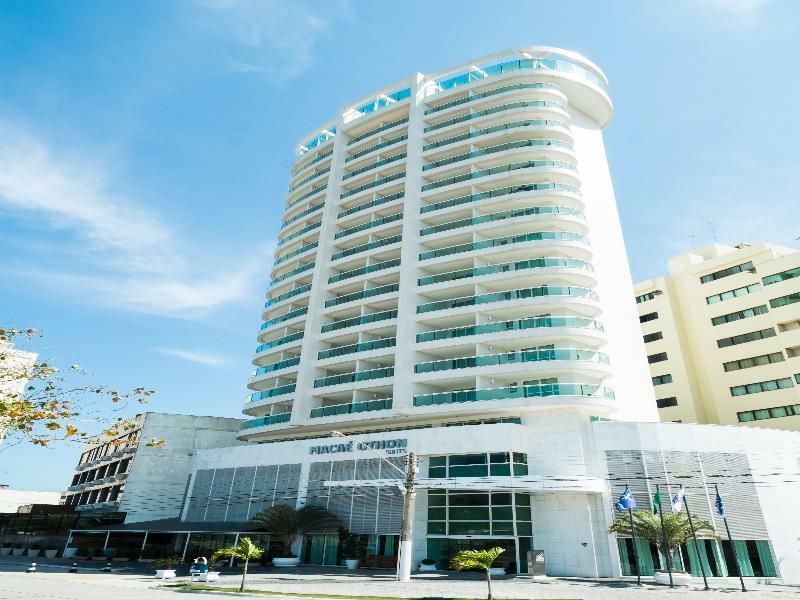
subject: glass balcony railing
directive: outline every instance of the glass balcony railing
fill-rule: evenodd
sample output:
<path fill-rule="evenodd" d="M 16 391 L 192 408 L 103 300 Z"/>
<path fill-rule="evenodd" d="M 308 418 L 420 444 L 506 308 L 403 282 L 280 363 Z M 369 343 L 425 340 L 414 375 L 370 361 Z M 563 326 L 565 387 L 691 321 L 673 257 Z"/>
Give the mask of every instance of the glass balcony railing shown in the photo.
<path fill-rule="evenodd" d="M 281 264 L 292 258 L 310 250 L 318 247 L 318 242 L 312 242 L 314 243 L 307 244 L 298 248 L 275 260 L 273 267 L 276 267 Z"/>
<path fill-rule="evenodd" d="M 254 402 L 278 396 L 290 394 L 295 392 L 296 387 L 295 383 L 288 384 L 279 386 L 266 390 L 253 393 L 250 397 L 250 402 Z"/>
<path fill-rule="evenodd" d="M 383 177 L 359 186 L 355 188 L 345 191 L 340 194 L 340 199 L 343 199 L 375 187 L 377 187 L 386 183 L 400 179 L 405 177 L 406 173 L 404 171 Z"/>
<path fill-rule="evenodd" d="M 589 350 L 557 348 L 553 349 L 541 349 L 480 356 L 465 357 L 454 359 L 433 361 L 416 364 L 414 368 L 415 373 L 425 373 L 488 366 L 508 364 L 518 364 L 532 362 L 557 361 L 584 361 L 608 364 L 609 360 L 606 354 Z"/>
<path fill-rule="evenodd" d="M 322 186 L 315 188 L 311 190 L 305 194 L 292 201 L 285 206 L 284 213 L 296 205 L 301 203 L 311 197 L 312 197 L 321 192 L 324 192 L 327 188 L 327 184 Z"/>
<path fill-rule="evenodd" d="M 578 217 L 585 218 L 584 214 L 579 210 L 566 207 L 540 206 L 508 210 L 444 223 L 424 228 L 420 232 L 420 236 L 424 236 L 460 228 L 477 225 L 483 223 L 500 221 L 525 216 L 553 214 L 559 214 Z"/>
<path fill-rule="evenodd" d="M 279 247 L 290 241 L 299 237 L 305 234 L 315 230 L 321 227 L 322 222 L 319 221 L 302 228 L 295 232 L 278 241 L 277 247 Z"/>
<path fill-rule="evenodd" d="M 521 90 L 536 89 L 560 90 L 559 86 L 551 83 L 538 82 L 534 83 L 524 83 L 514 84 L 493 89 L 486 92 L 474 94 L 438 105 L 425 110 L 425 115 L 432 114 L 446 109 L 465 104 L 484 98 L 489 97 L 508 92 Z"/>
<path fill-rule="evenodd" d="M 270 299 L 265 302 L 264 308 L 268 308 L 268 307 L 281 302 L 288 299 L 302 294 L 307 292 L 311 290 L 311 284 L 310 283 L 298 287 Z"/>
<path fill-rule="evenodd" d="M 334 357 L 386 348 L 395 347 L 396 343 L 396 338 L 386 338 L 359 343 L 336 347 L 318 352 L 318 360 L 321 360 Z"/>
<path fill-rule="evenodd" d="M 580 317 L 544 316 L 497 322 L 493 322 L 482 324 L 423 332 L 416 335 L 417 343 L 429 342 L 437 340 L 458 338 L 484 334 L 516 330 L 525 330 L 542 328 L 565 327 L 593 330 L 603 332 L 603 325 L 596 320 Z"/>
<path fill-rule="evenodd" d="M 289 193 L 290 193 L 295 191 L 304 185 L 312 181 L 322 175 L 328 174 L 330 171 L 330 167 L 326 168 L 312 174 L 300 181 L 289 187 Z"/>
<path fill-rule="evenodd" d="M 339 239 L 362 231 L 389 223 L 401 220 L 403 217 L 403 213 L 399 212 L 366 222 L 359 225 L 342 230 L 338 232 L 334 235 L 334 239 Z"/>
<path fill-rule="evenodd" d="M 554 296 L 563 296 L 585 298 L 596 301 L 598 297 L 594 291 L 585 288 L 568 286 L 541 286 L 539 287 L 504 291 L 432 302 L 423 304 L 417 306 L 417 313 L 423 313 L 441 310 L 486 304 L 490 303 L 539 297 Z"/>
<path fill-rule="evenodd" d="M 308 311 L 307 306 L 302 308 L 290 311 L 272 319 L 262 322 L 260 329 L 262 330 L 283 322 L 305 315 Z"/>
<path fill-rule="evenodd" d="M 425 171 L 477 157 L 519 148 L 530 147 L 554 147 L 572 149 L 572 145 L 560 140 L 550 139 L 530 139 L 528 140 L 520 140 L 492 146 L 432 162 L 423 166 L 421 170 Z"/>
<path fill-rule="evenodd" d="M 375 322 L 397 318 L 397 309 L 383 311 L 337 321 L 322 326 L 321 331 L 323 333 Z"/>
<path fill-rule="evenodd" d="M 302 166 L 298 168 L 296 167 L 291 170 L 291 176 L 294 177 L 316 164 L 332 156 L 334 150 L 330 150 L 332 151 L 318 154 L 314 159 Z"/>
<path fill-rule="evenodd" d="M 570 61 L 559 58 L 526 58 L 522 59 L 515 59 L 488 66 L 476 66 L 464 73 L 439 81 L 435 83 L 434 94 L 479 80 L 516 71 L 525 70 L 558 71 L 576 75 L 597 86 L 602 90 L 607 90 L 607 85 L 599 76 L 585 67 L 579 66 Z"/>
<path fill-rule="evenodd" d="M 352 154 L 345 159 L 346 163 L 373 152 L 393 145 L 408 139 L 408 135 L 404 134 L 379 143 Z"/>
<path fill-rule="evenodd" d="M 340 273 L 339 273 L 328 278 L 328 284 L 333 283 L 347 279 L 378 271 L 396 267 L 400 265 L 400 258 L 390 260 L 371 264 L 365 266 Z"/>
<path fill-rule="evenodd" d="M 270 287 L 293 276 L 309 270 L 313 269 L 315 265 L 315 262 L 308 262 L 310 263 L 305 263 L 271 280 Z"/>
<path fill-rule="evenodd" d="M 598 385 L 574 383 L 554 383 L 552 384 L 543 384 L 512 386 L 497 388 L 458 391 L 419 395 L 415 396 L 413 402 L 414 406 L 428 406 L 490 400 L 507 400 L 523 398 L 536 398 L 556 396 L 578 396 L 599 397 L 614 401 L 614 394 L 611 389 Z"/>
<path fill-rule="evenodd" d="M 255 354 L 259 354 L 267 350 L 299 340 L 303 339 L 304 335 L 304 331 L 299 331 L 269 342 L 264 343 L 258 346 L 255 351 Z"/>
<path fill-rule="evenodd" d="M 360 135 L 350 138 L 347 143 L 348 146 L 368 138 L 374 135 L 408 122 L 408 117 L 403 117 L 403 118 L 383 124 Z"/>
<path fill-rule="evenodd" d="M 390 397 L 383 399 L 376 399 L 358 402 L 331 405 L 314 408 L 310 411 L 310 418 L 316 418 L 329 416 L 340 415 L 391 409 L 393 401 Z"/>
<path fill-rule="evenodd" d="M 345 172 L 342 177 L 343 181 L 385 165 L 393 163 L 406 158 L 407 154 L 406 152 L 402 152 L 395 155 L 371 163 L 349 172 Z"/>
<path fill-rule="evenodd" d="M 385 285 L 356 292 L 345 294 L 326 300 L 325 305 L 326 308 L 366 298 L 399 291 L 399 283 L 392 283 L 394 284 Z"/>
<path fill-rule="evenodd" d="M 569 131 L 569 126 L 565 123 L 561 121 L 546 119 L 529 119 L 525 120 L 520 120 L 475 130 L 423 145 L 423 151 L 425 151 L 445 146 L 462 141 L 506 130 L 524 127 L 540 127 L 544 126 L 553 127 Z"/>
<path fill-rule="evenodd" d="M 281 231 L 293 223 L 319 210 L 324 206 L 324 201 L 322 203 L 311 205 L 306 209 L 288 219 L 281 224 L 280 229 Z"/>
<path fill-rule="evenodd" d="M 378 197 L 372 200 L 347 209 L 338 213 L 337 218 L 341 218 L 361 211 L 366 209 L 384 204 L 404 197 L 404 193 L 402 191 L 390 195 Z"/>
<path fill-rule="evenodd" d="M 260 367 L 255 371 L 254 376 L 258 376 L 287 368 L 298 365 L 300 361 L 300 357 L 298 356 Z"/>
<path fill-rule="evenodd" d="M 547 160 L 531 160 L 517 163 L 509 164 L 471 172 L 451 177 L 422 185 L 420 190 L 424 192 L 457 183 L 481 178 L 501 173 L 530 168 L 561 168 L 571 170 L 577 169 L 574 164 L 563 161 Z"/>
<path fill-rule="evenodd" d="M 411 96 L 411 88 L 410 87 L 388 93 L 381 94 L 365 104 L 349 110 L 343 116 L 344 122 L 349 123 L 362 117 L 368 114 L 406 99 Z"/>
<path fill-rule="evenodd" d="M 585 261 L 574 259 L 569 259 L 557 258 L 541 258 L 502 264 L 490 265 L 468 269 L 463 269 L 429 276 L 418 279 L 418 285 L 421 286 L 493 274 L 551 267 L 557 267 L 581 269 L 589 271 L 593 270 L 592 265 Z"/>
<path fill-rule="evenodd" d="M 499 247 L 508 245 L 533 241 L 553 240 L 577 242 L 588 245 L 589 241 L 585 236 L 571 232 L 549 231 L 542 231 L 499 238 L 495 238 L 466 244 L 461 244 L 424 252 L 419 255 L 419 260 L 424 260 L 493 247 Z"/>
<path fill-rule="evenodd" d="M 313 149 L 321 146 L 332 140 L 336 134 L 336 127 L 331 127 L 321 131 L 314 137 L 308 140 L 307 140 L 296 149 L 296 154 L 298 158 L 313 150 Z"/>
<path fill-rule="evenodd" d="M 240 425 L 240 431 L 253 428 L 273 425 L 290 422 L 291 412 L 280 413 L 246 421 Z"/>
<path fill-rule="evenodd" d="M 402 241 L 402 235 L 395 235 L 365 244 L 363 244 L 337 252 L 331 255 L 331 260 L 336 260 L 341 258 L 358 254 L 365 251 L 393 244 L 398 243 Z"/>
<path fill-rule="evenodd" d="M 456 124 L 466 122 L 489 115 L 520 108 L 555 108 L 566 112 L 566 107 L 562 102 L 536 100 L 534 101 L 523 101 L 510 103 L 501 105 L 480 111 L 474 112 L 456 117 L 428 126 L 424 128 L 424 133 L 426 133 Z"/>
<path fill-rule="evenodd" d="M 508 186 L 492 190 L 446 200 L 422 206 L 420 210 L 421 214 L 490 198 L 513 194 L 537 191 L 547 191 L 564 192 L 576 195 L 580 195 L 580 190 L 575 186 L 567 184 L 553 183 L 533 183 Z"/>
<path fill-rule="evenodd" d="M 315 379 L 314 384 L 315 388 L 351 383 L 393 377 L 394 371 L 394 367 L 386 367 L 380 368 L 328 376 Z"/>

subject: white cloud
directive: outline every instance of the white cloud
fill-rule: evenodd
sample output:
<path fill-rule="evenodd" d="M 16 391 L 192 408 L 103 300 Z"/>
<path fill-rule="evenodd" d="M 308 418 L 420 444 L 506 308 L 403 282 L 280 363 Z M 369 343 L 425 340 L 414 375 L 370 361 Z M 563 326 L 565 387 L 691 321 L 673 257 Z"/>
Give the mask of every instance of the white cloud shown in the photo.
<path fill-rule="evenodd" d="M 110 175 L 102 165 L 56 152 L 44 141 L 18 125 L 0 120 L 0 207 L 32 229 L 52 232 L 41 248 L 60 248 L 60 252 L 50 251 L 22 253 L 3 267 L 7 274 L 24 279 L 28 285 L 45 285 L 49 291 L 64 295 L 72 295 L 103 305 L 125 310 L 185 318 L 201 317 L 217 307 L 254 295 L 257 277 L 263 276 L 271 246 L 248 249 L 247 258 L 220 255 L 209 249 L 186 245 L 158 213 L 140 205 L 115 190 Z"/>
<path fill-rule="evenodd" d="M 724 20 L 727 24 L 750 28 L 759 24 L 762 18 L 763 12 L 771 0 L 691 0 L 694 5 L 714 16 Z"/>
<path fill-rule="evenodd" d="M 229 363 L 229 360 L 225 357 L 217 354 L 166 348 L 156 348 L 155 350 L 160 353 L 169 356 L 175 357 L 185 361 L 205 366 L 214 367 L 219 367 Z"/>
<path fill-rule="evenodd" d="M 199 0 L 199 23 L 222 38 L 229 40 L 232 46 L 228 59 L 228 66 L 233 70 L 246 73 L 255 73 L 274 83 L 281 84 L 302 72 L 312 64 L 315 45 L 320 38 L 328 32 L 334 20 L 348 16 L 350 12 L 349 3 L 343 0 L 320 3 L 312 6 L 300 0 Z"/>

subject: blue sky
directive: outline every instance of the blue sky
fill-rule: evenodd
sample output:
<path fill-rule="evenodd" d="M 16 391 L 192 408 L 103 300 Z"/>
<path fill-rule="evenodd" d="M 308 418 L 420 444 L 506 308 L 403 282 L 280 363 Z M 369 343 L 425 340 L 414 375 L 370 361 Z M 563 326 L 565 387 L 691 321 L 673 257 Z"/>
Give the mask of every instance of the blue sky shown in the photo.
<path fill-rule="evenodd" d="M 78 363 L 91 371 L 91 381 L 123 388 L 141 385 L 158 390 L 150 409 L 237 417 L 243 400 L 294 146 L 303 136 L 370 91 L 418 71 L 431 73 L 481 55 L 523 44 L 553 45 L 580 51 L 603 68 L 610 80 L 616 116 L 606 131 L 606 143 L 635 279 L 661 274 L 667 258 L 695 244 L 765 240 L 796 246 L 799 235 L 800 127 L 797 117 L 800 4 L 790 0 L 672 0 L 668 2 L 478 2 L 473 0 L 424 2 L 204 0 L 124 2 L 4 0 L 0 12 L 0 322 L 39 327 L 47 334 L 31 347 L 59 365 Z M 15 447 L 0 453 L 0 481 L 22 488 L 51 489 L 65 486 L 79 451 L 74 447 L 49 450 Z"/>

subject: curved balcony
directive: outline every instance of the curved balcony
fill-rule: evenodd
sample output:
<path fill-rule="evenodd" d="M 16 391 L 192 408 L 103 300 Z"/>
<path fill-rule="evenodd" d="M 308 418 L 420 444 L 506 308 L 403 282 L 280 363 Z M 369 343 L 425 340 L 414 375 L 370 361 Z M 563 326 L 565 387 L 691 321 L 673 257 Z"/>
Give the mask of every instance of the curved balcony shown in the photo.
<path fill-rule="evenodd" d="M 502 247 L 507 245 L 535 241 L 561 241 L 574 242 L 589 245 L 589 240 L 585 236 L 571 232 L 555 231 L 542 231 L 519 235 L 496 238 L 469 243 L 450 246 L 420 253 L 418 258 L 421 261 L 488 248 Z"/>
<path fill-rule="evenodd" d="M 359 151 L 351 154 L 345 158 L 345 163 L 347 163 L 367 155 L 373 152 L 396 145 L 407 140 L 409 135 L 404 134 L 399 136 L 380 142 L 372 146 L 370 146 Z"/>
<path fill-rule="evenodd" d="M 397 310 L 389 310 L 369 314 L 337 321 L 323 325 L 321 329 L 321 333 L 325 333 L 365 324 L 388 320 L 397 318 Z"/>
<path fill-rule="evenodd" d="M 336 132 L 336 127 L 332 126 L 321 130 L 313 137 L 300 144 L 296 149 L 296 154 L 298 159 L 312 151 L 319 148 L 334 139 Z"/>
<path fill-rule="evenodd" d="M 276 339 L 269 342 L 263 343 L 256 348 L 255 353 L 256 355 L 261 354 L 271 349 L 297 341 L 303 340 L 304 335 L 304 331 L 299 331 Z"/>
<path fill-rule="evenodd" d="M 345 217 L 367 209 L 382 205 L 400 199 L 404 197 L 404 192 L 401 191 L 396 193 L 378 197 L 370 201 L 345 209 L 337 214 L 337 218 L 341 219 Z"/>
<path fill-rule="evenodd" d="M 317 211 L 324 207 L 324 201 L 318 204 L 313 204 L 308 207 L 302 211 L 294 215 L 290 218 L 283 221 L 280 227 L 281 232 L 292 224 Z"/>
<path fill-rule="evenodd" d="M 346 171 L 342 176 L 342 182 L 357 176 L 371 171 L 383 166 L 405 159 L 407 155 L 406 151 L 396 154 L 359 167 L 350 171 Z"/>
<path fill-rule="evenodd" d="M 281 323 L 306 315 L 308 311 L 307 306 L 302 308 L 290 311 L 266 321 L 261 324 L 260 330 L 263 330 Z"/>
<path fill-rule="evenodd" d="M 427 276 L 418 279 L 418 285 L 423 286 L 486 275 L 552 267 L 579 269 L 593 271 L 592 265 L 586 261 L 576 259 L 560 258 L 541 258 L 515 262 L 484 266 Z"/>
<path fill-rule="evenodd" d="M 326 387 L 330 386 L 374 380 L 375 379 L 382 379 L 394 376 L 394 367 L 384 367 L 322 377 L 315 379 L 314 388 Z"/>
<path fill-rule="evenodd" d="M 299 365 L 300 361 L 300 356 L 295 357 L 276 362 L 260 367 L 256 369 L 253 376 L 256 377 L 278 371 L 295 366 Z"/>
<path fill-rule="evenodd" d="M 315 188 L 293 200 L 287 203 L 284 208 L 284 216 L 289 213 L 290 213 L 293 208 L 305 201 L 327 190 L 327 184 Z"/>
<path fill-rule="evenodd" d="M 328 282 L 330 284 L 367 274 L 400 266 L 400 259 L 399 258 L 386 261 L 374 263 L 361 267 L 340 273 L 329 277 Z"/>
<path fill-rule="evenodd" d="M 339 259 L 358 254 L 366 251 L 399 243 L 403 240 L 400 234 L 377 240 L 365 244 L 361 244 L 335 253 L 331 255 L 331 261 L 335 261 Z"/>
<path fill-rule="evenodd" d="M 355 353 L 359 353 L 388 348 L 392 348 L 396 346 L 396 338 L 392 337 L 374 340 L 332 348 L 318 352 L 318 360 L 323 360 L 336 357 L 343 356 Z"/>
<path fill-rule="evenodd" d="M 467 122 L 497 113 L 523 108 L 552 109 L 568 114 L 566 105 L 560 102 L 545 100 L 534 100 L 532 101 L 524 101 L 509 103 L 455 117 L 438 123 L 429 125 L 424 128 L 423 133 L 429 133 L 447 127 L 458 124 Z"/>
<path fill-rule="evenodd" d="M 383 124 L 366 132 L 350 138 L 347 142 L 348 146 L 352 145 L 373 136 L 388 130 L 399 126 L 408 123 L 408 117 L 402 117 L 402 118 Z"/>
<path fill-rule="evenodd" d="M 510 131 L 519 128 L 524 128 L 529 127 L 538 129 L 547 128 L 553 128 L 557 130 L 561 130 L 565 133 L 570 133 L 570 127 L 566 122 L 549 119 L 525 119 L 474 130 L 469 132 L 449 137 L 423 145 L 423 152 L 446 146 L 475 138 L 484 136 L 503 131 Z"/>
<path fill-rule="evenodd" d="M 538 297 L 555 296 L 583 298 L 598 301 L 597 293 L 589 289 L 569 286 L 544 286 L 504 291 L 430 302 L 418 305 L 416 310 L 417 314 L 449 309 L 480 305 L 513 300 L 519 300 Z"/>
<path fill-rule="evenodd" d="M 420 236 L 425 236 L 461 228 L 479 225 L 485 223 L 501 221 L 527 216 L 550 215 L 561 215 L 585 219 L 584 213 L 574 208 L 554 206 L 538 206 L 509 210 L 473 217 L 451 221 L 427 227 L 420 230 Z"/>
<path fill-rule="evenodd" d="M 289 422 L 291 418 L 291 412 L 285 412 L 249 420 L 248 420 L 241 424 L 240 431 L 248 430 L 253 428 L 271 426 Z"/>
<path fill-rule="evenodd" d="M 602 324 L 596 320 L 582 317 L 545 316 L 547 317 L 534 317 L 474 325 L 423 332 L 416 335 L 416 343 L 422 343 L 440 340 L 460 338 L 517 330 L 528 330 L 544 328 L 574 328 L 587 329 L 600 332 L 604 331 Z"/>
<path fill-rule="evenodd" d="M 310 418 L 317 418 L 338 415 L 342 415 L 391 409 L 393 402 L 392 398 L 377 399 L 358 402 L 329 405 L 311 409 L 310 414 Z"/>
<path fill-rule="evenodd" d="M 256 402 L 262 400 L 290 394 L 294 393 L 297 385 L 294 383 L 279 386 L 251 394 L 248 402 Z"/>
<path fill-rule="evenodd" d="M 423 166 L 421 170 L 425 171 L 452 164 L 461 162 L 482 156 L 485 156 L 520 148 L 534 148 L 547 149 L 568 150 L 572 155 L 572 144 L 560 140 L 550 139 L 528 139 L 526 140 L 518 140 L 488 147 L 431 162 Z"/>
<path fill-rule="evenodd" d="M 264 307 L 265 309 L 284 301 L 310 291 L 311 289 L 311 284 L 309 283 L 298 287 L 269 299 L 265 302 Z"/>
<path fill-rule="evenodd" d="M 311 182 L 317 178 L 322 175 L 327 175 L 330 171 L 330 167 L 327 167 L 310 175 L 298 182 L 289 186 L 289 193 L 291 193 L 302 187 L 302 186 Z"/>
<path fill-rule="evenodd" d="M 459 183 L 483 178 L 502 173 L 506 173 L 524 169 L 562 169 L 570 171 L 576 171 L 576 166 L 570 162 L 551 160 L 531 160 L 497 166 L 482 170 L 474 171 L 451 177 L 421 185 L 421 191 L 424 192 Z"/>
<path fill-rule="evenodd" d="M 522 193 L 535 192 L 547 192 L 554 193 L 558 195 L 565 194 L 576 197 L 580 197 L 580 190 L 576 186 L 567 184 L 551 182 L 542 182 L 538 183 L 533 183 L 508 186 L 491 190 L 445 200 L 421 206 L 420 211 L 421 214 L 479 201 L 487 199 Z"/>
<path fill-rule="evenodd" d="M 296 275 L 298 275 L 314 268 L 316 262 L 308 262 L 310 263 L 305 263 L 279 276 L 274 278 L 270 281 L 269 286 L 272 287 Z"/>
<path fill-rule="evenodd" d="M 323 153 L 318 154 L 314 159 L 302 165 L 294 167 L 290 170 L 291 177 L 295 177 L 307 169 L 314 165 L 319 163 L 333 155 L 333 149 L 329 152 Z"/>
<path fill-rule="evenodd" d="M 414 373 L 429 373 L 478 367 L 553 361 L 583 361 L 609 364 L 608 356 L 600 352 L 580 349 L 556 348 L 554 349 L 543 349 L 514 351 L 498 354 L 466 357 L 425 362 L 416 364 L 414 368 Z"/>
<path fill-rule="evenodd" d="M 355 301 L 386 294 L 399 292 L 399 283 L 391 283 L 393 284 L 384 285 L 356 292 L 343 294 L 326 300 L 324 306 L 328 308 Z"/>
<path fill-rule="evenodd" d="M 286 254 L 281 257 L 276 259 L 273 264 L 273 270 L 280 265 L 289 260 L 304 253 L 317 248 L 319 244 L 316 242 L 312 242 L 312 243 L 301 246 L 294 250 Z"/>
<path fill-rule="evenodd" d="M 614 394 L 612 390 L 601 385 L 573 383 L 553 383 L 516 386 L 425 394 L 414 396 L 413 405 L 417 407 L 484 401 L 555 397 L 560 396 L 572 396 L 593 397 L 614 401 Z"/>
<path fill-rule="evenodd" d="M 380 178 L 374 180 L 351 189 L 344 191 L 340 194 L 340 200 L 341 200 L 354 195 L 380 186 L 385 184 L 405 177 L 405 170 L 397 173 Z"/>
<path fill-rule="evenodd" d="M 283 238 L 278 240 L 277 245 L 278 248 L 291 240 L 301 236 L 305 234 L 315 230 L 321 227 L 322 221 L 318 221 L 307 226 Z"/>
<path fill-rule="evenodd" d="M 531 83 L 523 83 L 513 84 L 492 89 L 485 92 L 470 94 L 469 96 L 449 101 L 426 109 L 424 114 L 427 115 L 436 113 L 440 111 L 470 103 L 482 99 L 509 92 L 527 90 L 547 90 L 560 91 L 560 87 L 556 84 L 541 82 L 535 82 Z"/>
<path fill-rule="evenodd" d="M 337 240 L 349 236 L 353 234 L 394 222 L 402 220 L 403 216 L 403 212 L 396 213 L 368 221 L 364 223 L 336 232 L 333 239 Z"/>

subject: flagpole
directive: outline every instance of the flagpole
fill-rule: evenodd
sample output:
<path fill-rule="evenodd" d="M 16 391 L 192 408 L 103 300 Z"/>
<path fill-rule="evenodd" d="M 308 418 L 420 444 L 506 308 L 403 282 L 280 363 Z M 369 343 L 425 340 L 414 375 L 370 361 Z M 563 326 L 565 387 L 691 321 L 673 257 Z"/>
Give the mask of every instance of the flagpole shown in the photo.
<path fill-rule="evenodd" d="M 704 590 L 709 590 L 706 574 L 702 559 L 700 554 L 699 547 L 688 503 L 685 492 L 683 496 L 683 501 L 686 508 L 687 514 L 692 535 L 695 544 L 695 548 L 701 571 L 704 582 Z"/>
<path fill-rule="evenodd" d="M 741 566 L 738 553 L 733 540 L 731 536 L 727 520 L 724 509 L 721 514 L 725 527 L 727 536 L 734 553 L 738 577 L 739 577 L 742 591 L 746 592 L 745 584 L 743 579 Z M 717 484 L 715 484 L 715 490 L 717 498 L 720 498 Z"/>
<path fill-rule="evenodd" d="M 671 562 L 672 558 L 664 523 L 663 513 L 663 509 L 658 485 L 656 485 L 656 495 L 659 499 L 658 508 L 665 548 L 665 553 L 669 577 L 670 587 L 674 588 L 672 573 L 672 566 Z"/>
<path fill-rule="evenodd" d="M 634 565 L 636 570 L 637 580 L 637 585 L 641 585 L 641 576 L 639 567 L 638 562 L 638 557 L 636 545 L 636 539 L 634 527 L 634 523 L 632 513 L 632 509 L 628 508 L 630 523 L 632 539 L 633 550 L 634 556 Z"/>

